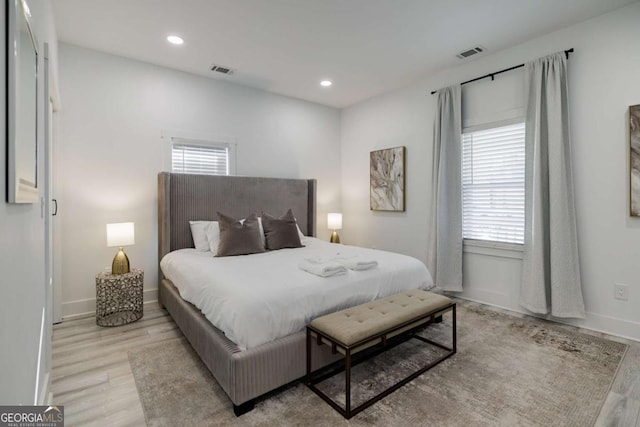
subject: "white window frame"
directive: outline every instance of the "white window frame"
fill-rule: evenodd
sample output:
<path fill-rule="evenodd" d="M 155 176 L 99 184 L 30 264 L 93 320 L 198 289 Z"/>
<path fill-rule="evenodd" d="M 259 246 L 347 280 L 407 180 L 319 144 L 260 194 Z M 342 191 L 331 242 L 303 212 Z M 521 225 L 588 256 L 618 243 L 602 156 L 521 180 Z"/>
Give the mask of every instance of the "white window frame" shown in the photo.
<path fill-rule="evenodd" d="M 493 256 L 507 258 L 522 259 L 523 256 L 524 244 L 493 241 L 469 239 L 463 239 L 463 252 L 467 253 Z M 526 122 L 525 117 L 517 117 L 476 125 L 463 127 L 462 134 L 475 132 L 517 124 Z"/>
<path fill-rule="evenodd" d="M 237 143 L 237 139 L 232 137 L 224 137 L 191 133 L 178 131 L 162 131 L 163 149 L 163 171 L 172 172 L 172 152 L 173 144 L 181 144 L 205 147 L 214 148 L 226 148 L 228 155 L 228 175 L 236 175 Z"/>

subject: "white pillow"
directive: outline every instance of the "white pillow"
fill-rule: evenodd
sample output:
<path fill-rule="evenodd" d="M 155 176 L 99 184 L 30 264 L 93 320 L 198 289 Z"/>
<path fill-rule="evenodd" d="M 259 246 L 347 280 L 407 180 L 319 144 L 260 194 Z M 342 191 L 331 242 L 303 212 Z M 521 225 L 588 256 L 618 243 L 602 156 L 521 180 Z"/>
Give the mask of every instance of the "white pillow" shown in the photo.
<path fill-rule="evenodd" d="M 306 236 L 302 233 L 302 232 L 299 226 L 296 221 L 296 226 L 298 231 L 298 235 L 301 240 Z"/>
<path fill-rule="evenodd" d="M 299 237 L 301 240 L 302 242 L 302 238 L 305 237 L 305 234 L 303 234 L 297 222 L 297 218 L 296 220 L 296 225 L 298 232 Z"/>
<path fill-rule="evenodd" d="M 206 236 L 208 244 L 209 249 L 214 255 L 217 254 L 220 240 L 220 232 L 219 225 L 218 221 L 212 221 L 210 226 L 206 230 Z"/>
<path fill-rule="evenodd" d="M 217 221 L 190 221 L 190 226 L 195 249 L 199 251 L 210 251 L 210 246 L 207 234 L 210 229 L 214 228 L 218 229 L 218 225 Z M 215 223 L 215 227 L 213 227 L 213 223 Z"/>
<path fill-rule="evenodd" d="M 206 229 L 206 236 L 208 243 L 208 248 L 212 253 L 217 254 L 220 240 L 220 236 L 219 223 L 216 221 L 211 221 L 212 225 Z M 265 248 L 266 243 L 263 226 L 262 225 L 261 217 L 258 217 L 259 228 L 262 244 Z M 240 223 L 244 223 L 245 219 L 240 219 Z"/>

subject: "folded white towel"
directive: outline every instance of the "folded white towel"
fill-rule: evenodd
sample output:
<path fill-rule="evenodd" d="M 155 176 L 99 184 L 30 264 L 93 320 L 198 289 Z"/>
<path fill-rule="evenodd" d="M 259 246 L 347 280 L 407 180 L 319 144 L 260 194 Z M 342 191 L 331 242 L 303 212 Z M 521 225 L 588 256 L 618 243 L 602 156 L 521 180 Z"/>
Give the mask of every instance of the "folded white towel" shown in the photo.
<path fill-rule="evenodd" d="M 367 270 L 373 268 L 374 268 L 378 265 L 377 261 L 373 260 L 369 260 L 363 259 L 357 255 L 352 257 L 337 257 L 333 259 L 333 260 L 346 268 L 357 271 Z"/>
<path fill-rule="evenodd" d="M 345 274 L 347 273 L 347 269 L 342 265 L 336 262 L 314 262 L 309 259 L 305 259 L 300 262 L 299 267 L 303 270 L 309 273 L 322 277 L 328 277 Z"/>

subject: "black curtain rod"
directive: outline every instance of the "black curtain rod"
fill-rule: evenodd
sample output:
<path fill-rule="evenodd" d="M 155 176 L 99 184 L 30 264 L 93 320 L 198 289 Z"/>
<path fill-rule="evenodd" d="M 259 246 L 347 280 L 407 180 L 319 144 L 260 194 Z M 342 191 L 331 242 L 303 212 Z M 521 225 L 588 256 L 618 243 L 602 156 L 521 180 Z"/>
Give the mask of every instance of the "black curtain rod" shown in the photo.
<path fill-rule="evenodd" d="M 494 80 L 494 77 L 499 74 L 514 70 L 519 68 L 524 67 L 525 64 L 522 64 L 515 66 L 495 72 L 479 77 L 460 83 L 460 85 L 464 85 L 470 83 L 483 79 L 491 77 L 492 80 Z M 574 52 L 573 48 L 564 51 L 567 59 L 569 58 L 569 54 Z M 432 95 L 437 93 L 437 91 L 431 91 Z"/>

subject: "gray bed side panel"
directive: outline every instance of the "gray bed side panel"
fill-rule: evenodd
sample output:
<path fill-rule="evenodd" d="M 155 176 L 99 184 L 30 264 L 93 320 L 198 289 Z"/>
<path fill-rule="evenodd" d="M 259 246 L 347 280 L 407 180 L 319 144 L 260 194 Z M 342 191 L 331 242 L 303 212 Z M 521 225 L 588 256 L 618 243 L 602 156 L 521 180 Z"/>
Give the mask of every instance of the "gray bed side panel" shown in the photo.
<path fill-rule="evenodd" d="M 242 351 L 219 330 L 212 325 L 197 308 L 181 299 L 177 290 L 170 280 L 162 280 L 161 292 L 163 303 L 191 345 L 235 405 L 239 405 L 306 375 L 306 335 L 304 331 L 293 334 L 248 350 Z M 343 358 L 340 354 L 332 355 L 329 346 L 325 345 L 318 346 L 314 341 L 312 348 L 313 369 L 317 369 Z"/>

